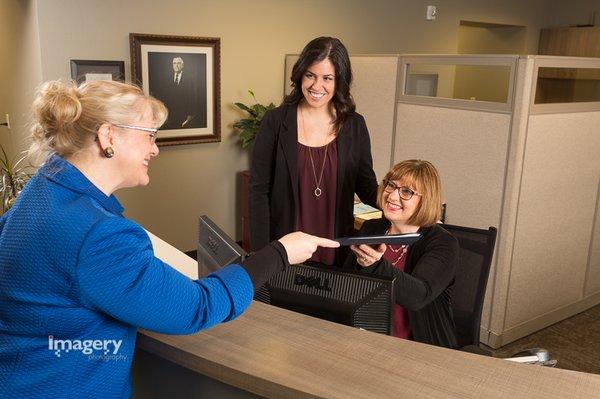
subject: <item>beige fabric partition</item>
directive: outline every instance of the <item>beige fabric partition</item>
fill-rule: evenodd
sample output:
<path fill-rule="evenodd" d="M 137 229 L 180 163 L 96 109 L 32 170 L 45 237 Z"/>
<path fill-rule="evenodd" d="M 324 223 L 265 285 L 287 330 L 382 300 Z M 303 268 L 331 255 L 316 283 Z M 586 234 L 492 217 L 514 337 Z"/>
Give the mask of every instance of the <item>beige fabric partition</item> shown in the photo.
<path fill-rule="evenodd" d="M 503 331 L 508 289 L 510 277 L 510 268 L 502 266 L 511 264 L 514 239 L 514 226 L 516 222 L 522 170 L 522 161 L 526 145 L 527 118 L 531 96 L 533 63 L 518 62 L 513 102 L 510 142 L 508 150 L 504 193 L 501 220 L 496 245 L 495 256 L 492 267 L 484 307 L 484 315 L 481 334 L 482 342 L 489 344 L 491 331 Z"/>
<path fill-rule="evenodd" d="M 582 309 L 576 304 L 595 294 L 600 301 L 600 267 L 597 257 L 590 257 L 592 242 L 598 246 L 598 232 L 593 236 L 594 220 L 598 205 L 598 183 L 600 176 L 600 135 L 598 129 L 600 125 L 600 112 L 581 112 L 568 114 L 531 115 L 528 119 L 527 144 L 524 156 L 510 277 L 508 288 L 504 329 L 507 339 L 535 331 L 541 325 L 547 325 L 562 319 L 564 313 L 575 313 Z"/>
<path fill-rule="evenodd" d="M 534 104 L 538 67 L 600 68 L 600 60 L 565 57 L 527 56 L 520 59 L 508 165 L 503 217 L 497 251 L 498 270 L 495 274 L 493 300 L 488 344 L 496 347 L 512 341 L 600 303 L 600 282 L 598 249 L 600 240 L 597 226 L 600 165 L 597 155 L 599 151 L 598 118 L 600 103 Z M 567 201 L 555 192 L 556 188 L 566 185 L 575 191 Z"/>
<path fill-rule="evenodd" d="M 447 207 L 446 219 L 448 223 L 481 228 L 499 225 L 504 183 L 507 149 L 511 120 L 510 115 L 487 112 L 462 110 L 398 103 L 394 157 L 395 162 L 413 158 L 430 160 L 439 170 L 443 184 L 443 194 Z"/>
<path fill-rule="evenodd" d="M 395 162 L 405 159 L 417 158 L 431 161 L 439 170 L 443 184 L 443 199 L 447 206 L 446 223 L 486 229 L 490 226 L 498 227 L 500 223 L 505 183 L 505 172 L 510 132 L 511 115 L 505 114 L 398 103 L 397 124 L 394 158 Z M 489 330 L 489 317 L 493 287 L 493 280 L 488 287 L 482 319 L 482 340 Z M 490 275 L 494 275 L 496 262 L 494 258 Z"/>
<path fill-rule="evenodd" d="M 596 208 L 594 218 L 595 220 L 590 248 L 589 261 L 589 266 L 587 274 L 584 295 L 587 296 L 600 292 L 600 180 L 598 183 L 598 191 L 596 195 Z"/>

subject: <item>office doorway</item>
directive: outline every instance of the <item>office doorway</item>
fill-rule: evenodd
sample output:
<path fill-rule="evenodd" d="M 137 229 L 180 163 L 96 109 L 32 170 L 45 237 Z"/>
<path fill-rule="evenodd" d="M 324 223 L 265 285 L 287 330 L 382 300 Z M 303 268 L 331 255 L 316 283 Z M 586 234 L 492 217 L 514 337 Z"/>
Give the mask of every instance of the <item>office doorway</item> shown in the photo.
<path fill-rule="evenodd" d="M 458 33 L 458 43 L 457 54 L 525 54 L 526 42 L 526 26 L 498 24 L 472 21 L 460 21 Z"/>
<path fill-rule="evenodd" d="M 457 54 L 525 54 L 526 39 L 525 34 L 527 29 L 523 26 L 507 25 L 468 21 L 460 21 Z M 454 93 L 454 98 L 460 98 L 474 100 L 486 99 L 488 101 L 497 101 L 504 102 L 508 91 L 510 68 L 500 68 L 480 65 L 476 66 L 468 65 L 459 65 L 455 67 L 453 87 Z"/>

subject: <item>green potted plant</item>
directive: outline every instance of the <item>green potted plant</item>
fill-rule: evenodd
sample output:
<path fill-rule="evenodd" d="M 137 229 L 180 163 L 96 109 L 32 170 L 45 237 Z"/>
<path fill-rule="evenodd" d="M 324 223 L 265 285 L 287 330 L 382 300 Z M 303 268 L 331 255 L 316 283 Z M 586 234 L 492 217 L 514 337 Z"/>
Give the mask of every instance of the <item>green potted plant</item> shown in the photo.
<path fill-rule="evenodd" d="M 254 140 L 258 132 L 262 118 L 268 110 L 275 108 L 273 102 L 266 106 L 259 103 L 258 102 L 253 91 L 249 88 L 248 92 L 252 97 L 254 101 L 254 105 L 248 106 L 242 103 L 236 101 L 235 106 L 248 113 L 249 117 L 237 121 L 232 125 L 239 130 L 239 138 L 242 148 L 247 148 Z"/>
<path fill-rule="evenodd" d="M 26 156 L 21 157 L 18 161 L 14 162 L 9 158 L 2 145 L 0 145 L 0 194 L 2 197 L 2 211 L 5 212 L 9 210 L 15 202 L 17 197 L 20 193 L 27 182 L 30 179 L 31 175 L 25 172 L 25 168 L 24 161 Z"/>

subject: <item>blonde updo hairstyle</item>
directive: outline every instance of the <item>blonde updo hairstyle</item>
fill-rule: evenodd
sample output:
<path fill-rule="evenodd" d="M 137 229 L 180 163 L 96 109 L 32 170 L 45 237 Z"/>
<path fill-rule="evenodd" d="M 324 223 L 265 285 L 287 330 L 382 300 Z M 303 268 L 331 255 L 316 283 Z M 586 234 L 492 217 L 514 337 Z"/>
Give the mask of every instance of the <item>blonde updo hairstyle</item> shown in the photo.
<path fill-rule="evenodd" d="M 384 179 L 402 183 L 404 185 L 421 194 L 421 200 L 415 212 L 407 222 L 409 225 L 425 227 L 432 226 L 441 218 L 442 206 L 442 188 L 439 173 L 431 162 L 424 160 L 411 159 L 403 161 L 395 165 L 389 170 Z M 382 210 L 383 202 L 384 184 L 380 184 L 378 192 L 378 205 Z"/>
<path fill-rule="evenodd" d="M 132 124 L 139 120 L 147 109 L 151 110 L 156 127 L 163 124 L 167 116 L 167 109 L 159 100 L 144 94 L 140 88 L 129 84 L 112 81 L 92 81 L 78 86 L 72 81 L 58 81 L 45 82 L 39 89 L 32 107 L 33 121 L 31 129 L 32 143 L 28 153 L 34 163 L 43 163 L 48 156 L 55 153 L 67 158 L 90 145 L 95 140 L 98 130 L 103 123 L 120 124 Z"/>

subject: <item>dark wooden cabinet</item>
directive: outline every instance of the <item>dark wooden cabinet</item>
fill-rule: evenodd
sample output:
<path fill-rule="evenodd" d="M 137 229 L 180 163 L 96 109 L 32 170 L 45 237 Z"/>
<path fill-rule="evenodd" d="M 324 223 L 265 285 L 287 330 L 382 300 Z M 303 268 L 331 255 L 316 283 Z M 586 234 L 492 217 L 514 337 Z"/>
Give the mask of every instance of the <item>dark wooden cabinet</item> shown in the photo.
<path fill-rule="evenodd" d="M 600 100 L 600 70 L 596 68 L 572 67 L 540 67 L 538 73 L 537 89 L 535 95 L 535 104 L 554 103 L 594 102 Z M 581 57 L 600 57 L 600 27 L 560 27 L 562 28 L 542 29 L 540 34 L 539 55 L 547 55 Z"/>
<path fill-rule="evenodd" d="M 542 29 L 540 35 L 538 54 L 542 55 L 576 56 L 579 57 L 600 57 L 600 27 L 563 27 L 559 28 Z"/>
<path fill-rule="evenodd" d="M 248 201 L 249 183 L 250 171 L 242 171 L 241 174 L 241 183 L 242 213 L 242 245 L 243 249 L 249 252 L 250 251 L 249 230 L 249 199 Z"/>

